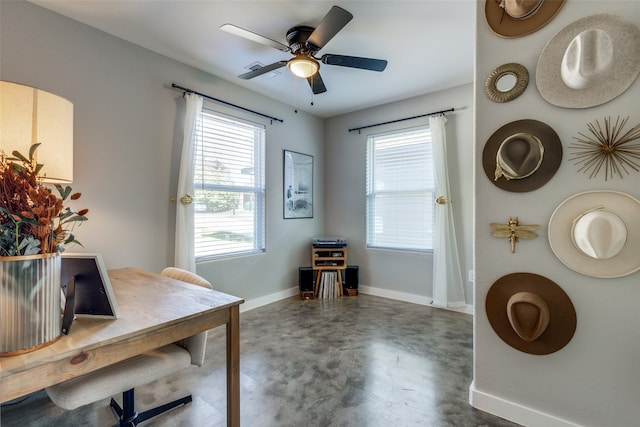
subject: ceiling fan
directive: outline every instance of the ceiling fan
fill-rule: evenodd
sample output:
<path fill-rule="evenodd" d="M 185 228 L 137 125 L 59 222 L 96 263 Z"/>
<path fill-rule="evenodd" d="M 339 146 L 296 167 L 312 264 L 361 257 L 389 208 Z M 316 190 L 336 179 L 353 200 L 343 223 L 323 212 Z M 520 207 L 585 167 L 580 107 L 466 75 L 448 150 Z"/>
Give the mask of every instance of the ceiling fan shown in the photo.
<path fill-rule="evenodd" d="M 324 54 L 319 58 L 315 56 L 353 17 L 351 13 L 337 6 L 333 6 L 330 10 L 322 19 L 316 28 L 305 26 L 295 26 L 286 31 L 288 46 L 269 38 L 231 24 L 225 24 L 220 27 L 222 30 L 255 42 L 286 52 L 292 53 L 294 57 L 288 60 L 282 60 L 238 76 L 242 79 L 251 79 L 270 72 L 286 65 L 293 74 L 302 78 L 306 78 L 314 94 L 319 94 L 327 91 L 319 72 L 320 62 L 324 64 L 382 72 L 387 64 L 386 60 L 332 54 Z"/>

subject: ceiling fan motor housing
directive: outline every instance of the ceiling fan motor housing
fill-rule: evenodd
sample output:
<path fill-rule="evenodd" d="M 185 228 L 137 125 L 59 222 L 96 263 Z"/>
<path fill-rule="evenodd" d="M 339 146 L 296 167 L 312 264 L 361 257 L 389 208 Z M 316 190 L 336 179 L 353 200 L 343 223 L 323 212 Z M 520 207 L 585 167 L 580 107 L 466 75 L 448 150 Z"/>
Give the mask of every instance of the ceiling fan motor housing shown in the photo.
<path fill-rule="evenodd" d="M 306 44 L 308 37 L 314 32 L 315 28 L 307 26 L 296 26 L 289 29 L 286 34 L 286 38 L 292 53 L 297 54 L 311 54 L 315 53 L 319 49 L 314 46 Z"/>

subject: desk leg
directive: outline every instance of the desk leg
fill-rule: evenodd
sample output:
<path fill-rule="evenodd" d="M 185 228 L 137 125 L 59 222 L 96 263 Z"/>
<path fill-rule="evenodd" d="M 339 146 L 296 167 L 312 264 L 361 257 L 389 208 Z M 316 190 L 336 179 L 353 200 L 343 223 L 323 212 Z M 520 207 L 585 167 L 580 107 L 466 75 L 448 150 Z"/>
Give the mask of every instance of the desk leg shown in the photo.
<path fill-rule="evenodd" d="M 230 319 L 227 325 L 226 338 L 227 336 L 227 425 L 230 427 L 240 427 L 240 342 L 239 311 L 239 306 L 235 305 L 230 308 Z"/>

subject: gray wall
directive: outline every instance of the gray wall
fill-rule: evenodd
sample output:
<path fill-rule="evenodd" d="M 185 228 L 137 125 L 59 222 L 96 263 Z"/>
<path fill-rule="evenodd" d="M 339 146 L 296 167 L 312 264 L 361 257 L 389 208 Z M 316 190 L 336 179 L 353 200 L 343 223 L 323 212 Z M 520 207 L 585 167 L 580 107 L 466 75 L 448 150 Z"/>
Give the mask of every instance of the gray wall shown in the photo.
<path fill-rule="evenodd" d="M 448 116 L 449 158 L 454 175 L 452 185 L 464 277 L 472 264 L 471 142 L 472 134 L 472 85 L 468 85 L 338 117 L 325 121 L 303 112 L 295 113 L 293 108 L 26 2 L 3 2 L 1 6 L 1 32 L 2 44 L 0 78 L 41 88 L 69 99 L 75 107 L 74 190 L 83 192 L 82 202 L 90 208 L 90 220 L 76 231 L 85 248 L 71 247 L 70 251 L 101 252 L 109 269 L 133 265 L 154 271 L 172 263 L 175 207 L 169 200 L 175 196 L 184 104 L 180 92 L 168 88 L 172 82 L 284 119 L 284 124 L 267 125 L 267 254 L 197 264 L 198 272 L 212 281 L 221 290 L 264 303 L 288 295 L 297 284 L 297 267 L 309 265 L 309 244 L 312 237 L 320 235 L 342 235 L 349 241 L 349 264 L 361 265 L 361 283 L 373 293 L 424 303 L 430 302 L 432 286 L 432 255 L 364 249 L 364 170 L 366 131 L 361 134 L 346 132 L 350 127 L 454 107 L 458 111 Z M 314 219 L 282 220 L 282 149 L 289 149 L 314 156 Z M 214 109 L 260 122 L 265 120 L 213 103 Z M 376 127 L 375 132 L 422 123 L 414 120 L 397 126 Z M 468 284 L 467 301 L 472 303 L 472 290 Z"/>
<path fill-rule="evenodd" d="M 446 114 L 447 149 L 449 167 L 451 172 L 451 190 L 454 203 L 459 252 L 465 282 L 468 270 L 472 269 L 472 240 L 473 210 L 472 198 L 473 168 L 473 118 L 472 114 L 473 94 L 472 83 L 451 89 L 384 105 L 328 119 L 326 125 L 326 186 L 325 229 L 328 235 L 346 236 L 348 243 L 348 263 L 359 266 L 361 286 L 370 287 L 367 291 L 374 294 L 428 304 L 432 295 L 433 253 L 414 253 L 366 248 L 365 227 L 365 189 L 366 173 L 365 169 L 366 143 L 368 135 L 429 123 L 427 117 L 351 132 L 348 129 L 454 108 L 455 112 Z M 470 283 L 466 292 L 467 302 L 471 305 L 473 298 Z"/>
<path fill-rule="evenodd" d="M 322 119 L 300 112 L 296 114 L 293 108 L 149 51 L 29 3 L 3 1 L 1 5 L 0 38 L 2 44 L 0 62 L 0 79 L 37 87 L 66 98 L 74 104 L 74 190 L 83 192 L 82 202 L 90 209 L 89 220 L 76 231 L 85 248 L 69 247 L 69 251 L 100 252 L 108 268 L 135 266 L 156 272 L 173 262 L 175 205 L 169 201 L 175 194 L 178 161 L 182 142 L 182 117 L 184 108 L 182 93 L 169 88 L 172 82 L 283 119 L 284 123 L 267 124 L 267 253 L 239 259 L 215 261 L 198 265 L 198 272 L 212 280 L 216 288 L 251 300 L 287 290 L 297 285 L 297 266 L 308 264 L 310 238 L 321 233 L 324 224 L 322 208 L 315 210 L 313 219 L 284 220 L 282 210 L 282 149 L 289 149 L 313 155 L 316 163 L 315 198 L 316 206 L 323 206 L 324 128 Z M 214 104 L 216 110 L 264 123 L 262 118 Z"/>
<path fill-rule="evenodd" d="M 475 236 L 476 277 L 474 382 L 471 391 L 473 405 L 530 426 L 627 426 L 637 425 L 640 418 L 639 395 L 640 312 L 637 307 L 640 296 L 640 273 L 614 279 L 600 279 L 582 275 L 564 266 L 551 251 L 547 237 L 547 224 L 555 208 L 569 196 L 588 190 L 616 190 L 640 198 L 640 174 L 633 170 L 631 175 L 605 182 L 602 176 L 589 180 L 568 158 L 568 145 L 579 132 L 586 132 L 586 124 L 597 119 L 602 123 L 604 117 L 630 116 L 629 127 L 640 122 L 638 103 L 640 96 L 640 82 L 636 81 L 624 94 L 604 105 L 582 110 L 554 107 L 541 97 L 535 85 L 535 72 L 538 56 L 549 39 L 576 19 L 598 13 L 619 14 L 640 25 L 640 1 L 567 1 L 559 13 L 547 26 L 528 36 L 510 40 L 492 35 L 484 21 L 484 2 L 478 2 L 475 109 Z M 494 333 L 484 311 L 486 293 L 494 282 L 503 275 L 522 271 L 540 274 L 552 280 L 564 289 L 572 300 L 577 314 L 577 329 L 570 343 L 558 352 L 544 356 L 530 355 L 511 348 Z M 535 119 L 545 122 L 557 132 L 563 144 L 564 156 L 559 170 L 547 184 L 532 192 L 518 194 L 501 190 L 492 184 L 485 175 L 481 163 L 482 149 L 489 136 L 502 125 L 518 119 Z M 527 67 L 532 78 L 523 95 L 507 104 L 492 103 L 485 95 L 483 84 L 488 74 L 496 67 L 509 62 L 518 62 Z M 489 222 L 503 222 L 510 216 L 519 216 L 524 224 L 541 224 L 537 239 L 519 242 L 515 255 L 511 254 L 509 246 L 505 241 L 490 236 Z"/>

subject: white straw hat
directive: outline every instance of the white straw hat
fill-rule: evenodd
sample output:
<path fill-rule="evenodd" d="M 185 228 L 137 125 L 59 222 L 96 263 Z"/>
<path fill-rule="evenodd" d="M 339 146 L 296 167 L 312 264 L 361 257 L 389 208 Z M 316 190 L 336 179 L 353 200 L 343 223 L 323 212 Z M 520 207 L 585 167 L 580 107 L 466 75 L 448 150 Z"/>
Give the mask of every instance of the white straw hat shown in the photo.
<path fill-rule="evenodd" d="M 548 229 L 549 243 L 554 254 L 568 267 L 575 271 L 588 276 L 603 278 L 621 277 L 640 270 L 640 201 L 627 194 L 613 191 L 590 191 L 575 195 L 567 199 L 558 206 L 550 218 Z"/>
<path fill-rule="evenodd" d="M 586 108 L 603 104 L 617 97 L 633 84 L 640 72 L 640 27 L 620 16 L 608 14 L 598 14 L 579 19 L 566 27 L 551 38 L 540 54 L 536 71 L 536 84 L 542 97 L 551 104 L 567 108 Z"/>

